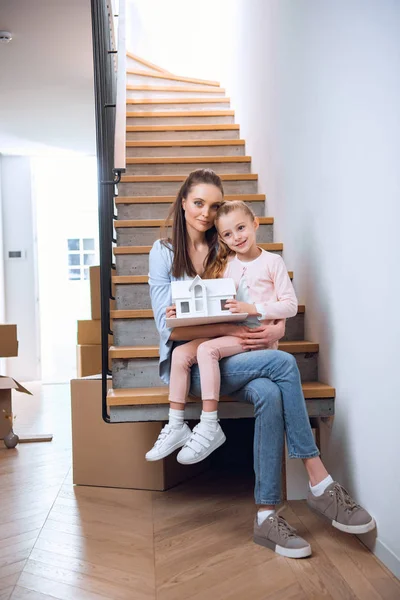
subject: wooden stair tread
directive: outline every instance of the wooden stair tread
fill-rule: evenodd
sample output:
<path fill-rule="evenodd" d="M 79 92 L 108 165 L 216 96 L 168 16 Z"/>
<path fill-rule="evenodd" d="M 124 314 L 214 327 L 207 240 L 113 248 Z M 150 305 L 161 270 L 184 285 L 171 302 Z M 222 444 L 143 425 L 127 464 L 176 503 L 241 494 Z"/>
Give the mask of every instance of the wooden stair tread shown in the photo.
<path fill-rule="evenodd" d="M 144 204 L 167 203 L 173 203 L 177 197 L 174 196 L 116 196 L 114 200 L 116 205 L 121 204 Z M 224 196 L 224 200 L 230 201 L 231 200 L 254 201 L 265 201 L 266 197 L 265 194 L 228 194 Z"/>
<path fill-rule="evenodd" d="M 228 140 L 220 139 L 222 140 L 215 139 L 217 140 L 151 140 L 129 141 L 125 142 L 127 147 L 138 147 L 142 148 L 147 147 L 196 147 L 219 146 L 245 146 L 245 140 Z"/>
<path fill-rule="evenodd" d="M 148 283 L 148 275 L 132 276 L 112 276 L 112 283 L 122 285 L 132 285 L 139 284 Z M 289 274 L 290 279 L 293 279 L 293 271 L 288 271 L 288 276 Z"/>
<path fill-rule="evenodd" d="M 131 84 L 127 84 L 126 89 L 130 91 L 136 91 L 165 92 L 175 92 L 182 93 L 180 92 L 203 93 L 225 93 L 225 88 L 217 88 L 212 86 L 206 87 L 208 86 L 198 86 L 194 87 L 188 86 L 151 85 Z"/>
<path fill-rule="evenodd" d="M 166 222 L 168 225 L 172 225 L 172 221 L 167 221 L 164 219 L 137 219 L 133 220 L 116 220 L 114 223 L 115 228 L 152 227 L 162 227 Z M 274 223 L 274 217 L 256 217 L 261 225 L 270 225 Z"/>
<path fill-rule="evenodd" d="M 239 130 L 239 124 L 216 124 L 210 123 L 208 124 L 180 124 L 158 125 L 129 126 L 125 127 L 127 132 L 151 132 L 158 131 L 156 132 L 167 131 L 220 131 Z"/>
<path fill-rule="evenodd" d="M 148 254 L 153 246 L 117 246 L 113 248 L 114 255 L 137 254 Z M 265 250 L 270 251 L 283 251 L 283 243 L 260 243 L 256 245 Z"/>
<path fill-rule="evenodd" d="M 126 118 L 154 118 L 177 117 L 199 117 L 230 116 L 234 116 L 234 110 L 228 109 L 215 110 L 191 111 L 176 111 L 172 110 L 168 111 L 140 111 L 126 112 Z"/>
<path fill-rule="evenodd" d="M 124 309 L 122 310 L 111 310 L 110 315 L 111 319 L 129 319 L 150 318 L 154 317 L 152 309 L 142 309 L 132 310 Z M 298 305 L 298 314 L 301 314 L 305 313 L 305 305 Z"/>
<path fill-rule="evenodd" d="M 121 182 L 129 182 L 133 183 L 138 182 L 178 182 L 187 180 L 187 175 L 147 175 L 133 176 L 127 175 L 129 176 L 121 176 Z M 258 174 L 246 173 L 241 173 L 237 174 L 219 174 L 220 179 L 223 181 L 253 181 L 258 180 Z"/>
<path fill-rule="evenodd" d="M 201 84 L 205 86 L 218 87 L 220 86 L 219 82 L 186 77 L 173 75 L 169 73 L 165 72 L 159 73 L 153 73 L 142 70 L 136 69 L 128 68 L 126 72 L 128 76 L 129 75 L 137 75 L 147 77 L 157 78 L 162 79 L 167 79 L 173 81 L 180 81 L 190 83 Z"/>
<path fill-rule="evenodd" d="M 149 345 L 147 346 L 111 346 L 109 350 L 109 355 L 111 359 L 151 358 L 159 358 L 159 347 Z M 315 353 L 319 351 L 319 345 L 320 344 L 308 341 L 285 341 L 279 343 L 279 349 L 286 352 L 295 354 L 300 353 Z"/>
<path fill-rule="evenodd" d="M 126 157 L 126 164 L 180 164 L 203 163 L 251 163 L 251 156 L 183 156 L 181 157 Z"/>
<path fill-rule="evenodd" d="M 221 104 L 230 102 L 230 98 L 226 97 L 210 98 L 203 97 L 197 98 L 163 98 L 128 98 L 126 101 L 127 104 L 134 105 L 139 105 L 143 104 L 146 105 L 169 104 L 200 104 L 221 103 Z"/>
<path fill-rule="evenodd" d="M 107 406 L 113 406 L 146 405 L 157 404 L 168 404 L 168 387 L 139 388 L 109 389 L 107 396 Z M 303 394 L 306 399 L 325 398 L 335 398 L 335 388 L 321 382 L 306 382 L 302 383 Z M 201 402 L 198 398 L 189 397 L 188 402 Z M 220 401 L 228 401 L 232 399 L 227 396 L 222 396 Z"/>

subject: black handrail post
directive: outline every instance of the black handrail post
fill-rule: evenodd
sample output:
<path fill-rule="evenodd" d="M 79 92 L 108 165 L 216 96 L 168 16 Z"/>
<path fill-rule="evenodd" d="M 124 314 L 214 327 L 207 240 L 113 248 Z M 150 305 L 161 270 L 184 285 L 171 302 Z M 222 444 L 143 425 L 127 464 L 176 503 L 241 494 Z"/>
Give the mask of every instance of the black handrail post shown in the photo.
<path fill-rule="evenodd" d="M 105 0 L 91 0 L 95 99 L 96 123 L 97 160 L 98 168 L 98 200 L 100 255 L 101 330 L 102 356 L 102 417 L 105 422 L 110 423 L 107 407 L 107 378 L 110 373 L 109 367 L 108 337 L 110 329 L 110 298 L 112 290 L 111 274 L 112 270 L 112 252 L 115 185 L 120 181 L 120 173 L 113 173 L 114 161 L 116 75 L 113 64 L 113 56 L 110 52 L 110 35 L 107 6 Z"/>

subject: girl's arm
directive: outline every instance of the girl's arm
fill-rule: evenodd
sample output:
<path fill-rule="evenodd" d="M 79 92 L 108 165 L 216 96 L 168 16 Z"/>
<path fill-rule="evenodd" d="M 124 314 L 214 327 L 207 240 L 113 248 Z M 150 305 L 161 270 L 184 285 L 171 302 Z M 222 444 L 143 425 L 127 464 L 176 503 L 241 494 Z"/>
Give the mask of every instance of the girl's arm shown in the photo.
<path fill-rule="evenodd" d="M 283 259 L 278 255 L 274 255 L 274 261 L 271 267 L 271 274 L 274 284 L 277 300 L 268 302 L 255 303 L 255 305 L 261 320 L 267 320 L 284 319 L 293 317 L 297 314 L 298 306 L 298 302 Z"/>

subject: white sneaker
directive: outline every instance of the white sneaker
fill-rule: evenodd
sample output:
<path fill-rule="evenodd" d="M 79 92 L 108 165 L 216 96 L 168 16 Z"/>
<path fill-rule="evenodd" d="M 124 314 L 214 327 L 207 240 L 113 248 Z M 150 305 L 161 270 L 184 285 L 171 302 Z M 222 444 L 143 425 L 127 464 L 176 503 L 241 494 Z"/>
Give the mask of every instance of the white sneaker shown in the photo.
<path fill-rule="evenodd" d="M 219 447 L 227 440 L 218 422 L 217 428 L 214 430 L 201 423 L 195 426 L 189 439 L 177 456 L 177 461 L 182 464 L 193 464 L 201 461 L 210 455 L 215 450 Z"/>
<path fill-rule="evenodd" d="M 169 424 L 165 425 L 161 431 L 152 449 L 146 453 L 145 457 L 147 461 L 156 461 L 165 458 L 177 449 L 182 447 L 189 439 L 191 435 L 191 431 L 188 425 L 185 422 L 182 427 L 173 427 Z"/>

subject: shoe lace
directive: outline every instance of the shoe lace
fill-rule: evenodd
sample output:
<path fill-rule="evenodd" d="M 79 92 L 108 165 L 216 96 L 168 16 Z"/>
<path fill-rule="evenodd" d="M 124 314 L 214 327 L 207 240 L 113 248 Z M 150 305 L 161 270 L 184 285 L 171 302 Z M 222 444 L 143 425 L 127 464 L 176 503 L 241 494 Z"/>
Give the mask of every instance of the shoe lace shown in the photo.
<path fill-rule="evenodd" d="M 287 522 L 280 514 L 280 512 L 285 509 L 284 505 L 282 508 L 278 510 L 275 514 L 267 518 L 271 521 L 276 521 L 276 526 L 280 535 L 285 539 L 297 537 L 297 530 L 293 527 L 287 523 Z"/>
<path fill-rule="evenodd" d="M 162 443 L 171 432 L 172 430 L 171 426 L 168 424 L 166 424 L 161 431 L 158 437 L 156 443 L 155 441 L 154 447 L 157 447 L 161 445 Z"/>
<path fill-rule="evenodd" d="M 196 452 L 200 452 L 203 448 L 207 448 L 210 446 L 210 442 L 213 438 L 212 432 L 210 432 L 203 428 L 199 428 L 199 424 L 193 428 L 191 436 L 187 442 L 186 441 L 185 447 L 188 447 Z"/>
<path fill-rule="evenodd" d="M 335 496 L 339 504 L 341 504 L 348 513 L 349 513 L 356 509 L 360 508 L 360 505 L 355 502 L 350 495 L 346 489 L 338 483 L 336 481 L 333 487 L 329 492 L 329 495 Z"/>

